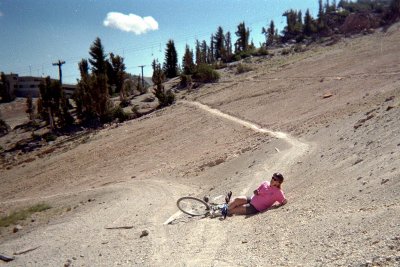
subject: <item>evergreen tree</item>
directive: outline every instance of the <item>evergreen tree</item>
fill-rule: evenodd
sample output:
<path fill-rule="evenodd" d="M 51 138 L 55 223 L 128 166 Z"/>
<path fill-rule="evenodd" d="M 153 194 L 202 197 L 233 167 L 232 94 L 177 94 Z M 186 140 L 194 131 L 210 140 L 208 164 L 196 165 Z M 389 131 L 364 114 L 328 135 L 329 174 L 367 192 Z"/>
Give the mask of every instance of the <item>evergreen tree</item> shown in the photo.
<path fill-rule="evenodd" d="M 1 72 L 0 77 L 0 92 L 1 102 L 10 102 L 14 100 L 15 99 L 15 95 L 12 92 L 10 84 L 6 76 L 3 72 Z"/>
<path fill-rule="evenodd" d="M 237 26 L 237 30 L 235 33 L 238 38 L 235 44 L 236 48 L 236 52 L 247 51 L 249 47 L 249 42 L 250 32 L 249 28 L 246 28 L 244 21 Z"/>
<path fill-rule="evenodd" d="M 319 8 L 317 20 L 318 22 L 317 28 L 318 26 L 318 30 L 321 30 L 325 28 L 325 16 L 324 9 L 323 5 L 322 0 L 319 0 L 318 2 Z"/>
<path fill-rule="evenodd" d="M 30 121 L 33 121 L 34 117 L 34 111 L 35 107 L 33 103 L 32 97 L 33 96 L 29 95 L 26 100 L 26 112 L 28 115 Z"/>
<path fill-rule="evenodd" d="M 392 17 L 396 19 L 400 17 L 400 0 L 392 0 L 390 4 L 390 10 L 392 14 Z"/>
<path fill-rule="evenodd" d="M 173 103 L 175 99 L 175 95 L 173 94 L 171 90 L 166 91 L 163 85 L 164 79 L 165 81 L 165 76 L 164 72 L 161 67 L 160 63 L 157 62 L 159 61 L 153 60 L 152 64 L 153 70 L 152 80 L 155 86 L 154 90 L 154 94 L 157 98 L 159 102 L 159 108 L 164 107 L 169 105 Z"/>
<path fill-rule="evenodd" d="M 109 94 L 107 78 L 106 63 L 106 57 L 104 53 L 104 49 L 101 42 L 100 38 L 97 37 L 92 45 L 91 45 L 89 53 L 91 57 L 89 61 L 92 67 L 91 83 L 89 95 L 90 95 L 96 116 L 102 119 L 104 119 L 109 109 Z"/>
<path fill-rule="evenodd" d="M 214 52 L 214 57 L 216 60 L 223 59 L 224 61 L 226 52 L 225 43 L 225 38 L 223 30 L 221 26 L 219 26 L 216 33 L 215 34 L 212 39 L 213 46 Z"/>
<path fill-rule="evenodd" d="M 268 46 L 272 45 L 274 41 L 276 33 L 277 32 L 275 28 L 275 25 L 272 19 L 269 26 L 266 30 L 263 26 L 262 30 L 262 34 L 264 34 L 266 39 L 265 45 Z"/>
<path fill-rule="evenodd" d="M 178 62 L 177 53 L 175 47 L 174 42 L 172 39 L 168 41 L 165 53 L 164 71 L 165 73 L 167 78 L 173 78 L 177 76 L 178 74 Z"/>
<path fill-rule="evenodd" d="M 109 84 L 111 85 L 115 85 L 115 92 L 118 93 L 121 91 L 126 74 L 125 70 L 126 68 L 124 63 L 124 59 L 118 55 L 114 55 L 113 53 L 110 53 L 110 61 L 108 71 L 108 76 Z"/>
<path fill-rule="evenodd" d="M 304 21 L 304 25 L 303 32 L 306 36 L 310 36 L 317 31 L 316 30 L 316 29 L 314 20 L 311 15 L 309 10 L 308 8 L 305 14 Z"/>
<path fill-rule="evenodd" d="M 201 60 L 201 46 L 199 40 L 196 39 L 195 50 L 195 57 L 196 57 L 195 61 L 196 65 L 200 65 L 198 64 L 202 63 Z"/>
<path fill-rule="evenodd" d="M 76 104 L 77 108 L 76 107 L 78 117 L 82 118 L 84 113 L 89 113 L 94 114 L 94 109 L 92 105 L 92 100 L 89 94 L 90 90 L 89 67 L 88 61 L 86 59 L 82 59 L 78 64 L 80 72 L 81 78 L 78 82 L 77 87 L 74 93 L 73 98 Z"/>
<path fill-rule="evenodd" d="M 97 75 L 100 74 L 105 74 L 106 72 L 106 57 L 104 52 L 104 48 L 99 37 L 97 37 L 92 45 L 91 45 L 89 53 L 91 57 L 91 59 L 89 59 L 89 61 L 92 67 L 92 72 Z"/>
<path fill-rule="evenodd" d="M 185 50 L 184 56 L 182 62 L 183 70 L 184 74 L 188 75 L 193 73 L 195 67 L 193 57 L 193 52 L 188 45 L 186 45 Z"/>
<path fill-rule="evenodd" d="M 284 30 L 284 39 L 287 40 L 294 38 L 302 34 L 303 26 L 300 22 L 302 21 L 298 19 L 298 17 L 299 13 L 297 11 L 293 10 L 288 10 L 282 15 L 285 16 L 287 21 L 287 25 Z"/>
<path fill-rule="evenodd" d="M 210 38 L 210 46 L 208 52 L 208 63 L 210 64 L 214 63 L 216 59 L 215 56 L 214 39 L 214 35 L 212 34 Z"/>
<path fill-rule="evenodd" d="M 201 44 L 201 58 L 200 62 L 203 63 L 210 63 L 209 59 L 209 55 L 208 52 L 209 52 L 209 48 L 206 41 L 204 39 Z"/>
<path fill-rule="evenodd" d="M 46 120 L 49 124 L 52 130 L 54 130 L 56 125 L 56 118 L 60 116 L 61 112 L 60 111 L 60 103 L 62 91 L 61 85 L 60 85 L 59 81 L 52 81 L 48 75 L 45 80 L 45 81 L 40 83 L 39 87 L 40 93 L 40 103 L 41 103 L 39 112 L 42 116 L 42 118 Z"/>
<path fill-rule="evenodd" d="M 229 31 L 225 34 L 226 53 L 225 60 L 226 62 L 230 62 L 232 58 L 233 51 L 232 46 L 231 35 Z"/>

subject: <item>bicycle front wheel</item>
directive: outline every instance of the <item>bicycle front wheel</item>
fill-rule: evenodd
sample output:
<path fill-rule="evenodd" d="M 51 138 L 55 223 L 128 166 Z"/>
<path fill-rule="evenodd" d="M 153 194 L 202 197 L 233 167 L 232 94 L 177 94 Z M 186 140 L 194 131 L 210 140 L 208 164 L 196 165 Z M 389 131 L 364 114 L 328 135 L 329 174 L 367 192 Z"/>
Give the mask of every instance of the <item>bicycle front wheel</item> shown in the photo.
<path fill-rule="evenodd" d="M 210 208 L 208 204 L 204 201 L 200 199 L 195 197 L 191 197 L 187 196 L 188 197 L 183 197 L 177 200 L 177 205 L 180 210 L 184 213 L 189 215 L 196 216 L 206 215 L 209 212 Z"/>

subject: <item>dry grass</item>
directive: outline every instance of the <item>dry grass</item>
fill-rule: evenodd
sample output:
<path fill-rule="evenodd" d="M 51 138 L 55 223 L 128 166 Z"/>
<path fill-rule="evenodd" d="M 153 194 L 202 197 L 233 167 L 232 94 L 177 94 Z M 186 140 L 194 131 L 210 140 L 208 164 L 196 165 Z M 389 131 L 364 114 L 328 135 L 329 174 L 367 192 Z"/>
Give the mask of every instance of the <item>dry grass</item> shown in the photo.
<path fill-rule="evenodd" d="M 52 207 L 47 204 L 43 203 L 40 203 L 29 208 L 16 211 L 15 211 L 9 215 L 0 218 L 0 227 L 8 227 L 8 226 L 17 224 L 18 221 L 21 221 L 26 219 L 35 213 L 40 212 L 47 210 L 51 208 Z"/>

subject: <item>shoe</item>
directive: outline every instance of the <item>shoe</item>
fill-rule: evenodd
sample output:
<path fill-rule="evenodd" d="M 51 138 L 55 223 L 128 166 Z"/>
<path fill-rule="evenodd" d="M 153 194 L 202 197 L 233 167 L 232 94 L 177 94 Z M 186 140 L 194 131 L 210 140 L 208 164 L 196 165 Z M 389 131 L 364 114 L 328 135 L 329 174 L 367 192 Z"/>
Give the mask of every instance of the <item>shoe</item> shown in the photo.
<path fill-rule="evenodd" d="M 225 219 L 228 213 L 228 205 L 226 204 L 222 207 L 221 212 L 221 213 L 224 218 Z"/>

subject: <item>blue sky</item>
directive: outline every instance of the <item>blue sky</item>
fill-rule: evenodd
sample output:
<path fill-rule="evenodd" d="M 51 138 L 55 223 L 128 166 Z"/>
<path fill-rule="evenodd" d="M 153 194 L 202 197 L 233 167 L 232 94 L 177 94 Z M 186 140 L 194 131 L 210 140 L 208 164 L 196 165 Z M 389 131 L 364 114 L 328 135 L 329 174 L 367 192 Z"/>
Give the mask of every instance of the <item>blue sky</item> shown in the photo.
<path fill-rule="evenodd" d="M 178 53 L 178 59 L 181 63 L 184 48 L 187 43 L 193 50 L 196 39 L 209 41 L 211 34 L 216 32 L 218 26 L 222 27 L 225 33 L 230 30 L 234 41 L 236 37 L 234 33 L 238 24 L 244 21 L 251 31 L 250 37 L 257 47 L 265 39 L 261 32 L 262 27 L 267 27 L 272 18 L 280 31 L 286 24 L 282 13 L 290 8 L 303 11 L 303 15 L 308 7 L 315 18 L 318 7 L 318 0 L 167 0 L 0 0 L 0 71 L 7 73 L 13 72 L 20 75 L 45 76 L 49 75 L 54 78 L 58 78 L 58 70 L 52 63 L 62 59 L 66 62 L 63 66 L 63 83 L 75 83 L 79 77 L 78 62 L 83 58 L 89 58 L 89 49 L 96 37 L 100 37 L 106 52 L 112 52 L 124 57 L 128 73 L 140 74 L 140 65 L 145 65 L 144 70 L 145 76 L 150 76 L 152 72 L 151 65 L 153 58 L 158 58 L 160 62 L 164 62 L 164 52 L 168 39 L 174 40 Z"/>

